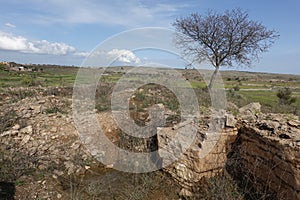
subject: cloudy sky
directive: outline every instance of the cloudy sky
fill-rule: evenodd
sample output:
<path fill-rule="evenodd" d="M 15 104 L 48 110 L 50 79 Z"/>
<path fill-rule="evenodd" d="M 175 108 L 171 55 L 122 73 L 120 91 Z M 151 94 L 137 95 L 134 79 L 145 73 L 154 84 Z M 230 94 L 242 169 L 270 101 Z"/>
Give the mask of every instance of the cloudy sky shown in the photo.
<path fill-rule="evenodd" d="M 300 63 L 298 59 L 300 55 L 300 11 L 300 0 L 283 1 L 265 0 L 228 0 L 224 1 L 216 0 L 189 0 L 185 1 L 173 0 L 146 0 L 142 1 L 136 0 L 123 1 L 119 0 L 49 0 L 45 1 L 39 0 L 0 0 L 1 4 L 0 11 L 0 61 L 13 61 L 23 63 L 43 63 L 73 65 L 80 65 L 89 53 L 102 42 L 121 32 L 136 28 L 149 27 L 162 27 L 172 29 L 171 23 L 178 17 L 185 16 L 193 12 L 204 13 L 209 9 L 214 9 L 218 11 L 239 7 L 248 12 L 251 19 L 260 21 L 269 28 L 277 30 L 280 34 L 280 38 L 273 46 L 268 53 L 263 54 L 259 63 L 255 63 L 252 69 L 240 69 L 243 70 L 300 74 Z M 101 55 L 113 56 L 120 55 L 117 62 L 127 64 L 140 64 L 146 61 L 151 57 L 155 57 L 155 62 L 174 58 L 163 54 L 147 52 L 140 53 L 132 51 L 126 47 L 121 49 L 117 48 L 100 51 Z M 127 43 L 135 43 L 135 38 L 129 38 Z M 173 65 L 177 67 L 183 67 L 179 64 L 174 62 Z"/>

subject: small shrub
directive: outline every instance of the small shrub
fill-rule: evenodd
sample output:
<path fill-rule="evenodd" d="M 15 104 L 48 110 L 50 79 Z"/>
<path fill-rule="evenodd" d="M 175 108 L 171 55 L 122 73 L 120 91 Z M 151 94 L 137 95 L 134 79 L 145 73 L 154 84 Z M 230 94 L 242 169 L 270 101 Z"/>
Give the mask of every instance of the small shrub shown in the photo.
<path fill-rule="evenodd" d="M 107 104 L 103 104 L 105 105 L 98 104 L 98 106 L 97 104 L 95 108 L 97 109 L 98 113 L 99 112 L 109 111 L 110 110 L 110 106 Z"/>
<path fill-rule="evenodd" d="M 290 104 L 295 103 L 296 99 L 295 97 L 292 97 L 292 91 L 288 88 L 286 87 L 281 89 L 277 92 L 277 96 L 279 99 L 279 103 L 285 105 L 292 105 Z"/>
<path fill-rule="evenodd" d="M 15 110 L 11 109 L 9 110 L 8 110 L 2 113 L 0 113 L 0 133 L 4 132 L 6 130 L 11 127 L 17 122 L 18 118 L 18 117 Z"/>
<path fill-rule="evenodd" d="M 140 92 L 136 93 L 136 100 L 139 101 L 144 101 L 146 97 L 144 93 Z"/>
<path fill-rule="evenodd" d="M 243 194 L 239 189 L 237 184 L 235 182 L 228 174 L 224 173 L 220 173 L 220 174 L 214 177 L 210 178 L 203 178 L 199 181 L 197 186 L 194 190 L 194 194 L 195 196 L 191 198 L 186 198 L 187 200 L 192 199 L 214 199 L 235 200 L 242 200 L 244 199 Z"/>
<path fill-rule="evenodd" d="M 240 89 L 241 88 L 237 85 L 236 84 L 233 88 L 234 91 L 239 91 Z"/>
<path fill-rule="evenodd" d="M 41 85 L 41 82 L 37 80 L 37 78 L 36 74 L 34 74 L 30 76 L 24 76 L 21 81 L 22 85 L 26 87 L 32 87 L 36 86 Z"/>
<path fill-rule="evenodd" d="M 2 64 L 0 64 L 0 70 L 2 71 L 6 69 L 6 65 Z"/>
<path fill-rule="evenodd" d="M 27 89 L 15 89 L 7 88 L 9 89 L 4 92 L 11 97 L 11 101 L 13 102 L 17 102 L 28 97 L 31 97 L 36 95 L 36 91 L 32 90 L 25 88 Z"/>
<path fill-rule="evenodd" d="M 49 108 L 45 109 L 45 111 L 47 114 L 51 114 L 60 112 L 60 109 L 57 107 L 56 106 Z"/>
<path fill-rule="evenodd" d="M 51 100 L 50 102 L 50 106 L 43 111 L 48 114 L 59 113 L 64 114 L 68 113 L 68 109 L 70 105 L 70 102 L 65 100 L 59 100 L 61 101 L 55 100 Z"/>

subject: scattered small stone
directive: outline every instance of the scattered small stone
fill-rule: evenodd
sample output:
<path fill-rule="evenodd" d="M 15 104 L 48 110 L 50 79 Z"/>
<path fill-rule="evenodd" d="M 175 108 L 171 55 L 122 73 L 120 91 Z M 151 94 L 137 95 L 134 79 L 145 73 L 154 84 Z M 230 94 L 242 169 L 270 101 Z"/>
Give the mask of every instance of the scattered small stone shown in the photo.
<path fill-rule="evenodd" d="M 31 116 L 31 113 L 27 113 L 22 117 L 25 118 L 31 118 L 32 114 Z"/>
<path fill-rule="evenodd" d="M 45 104 L 47 102 L 45 100 L 42 100 L 38 101 L 38 104 Z"/>
<path fill-rule="evenodd" d="M 71 149 L 72 147 L 75 151 L 76 150 L 80 147 L 80 143 L 74 143 L 71 145 Z"/>
<path fill-rule="evenodd" d="M 68 171 L 68 175 L 72 174 L 76 171 L 75 166 L 71 161 L 68 161 L 64 162 L 64 164 L 66 168 Z"/>
<path fill-rule="evenodd" d="M 25 135 L 22 140 L 21 143 L 22 146 L 29 142 L 29 141 L 31 137 L 30 135 Z"/>
<path fill-rule="evenodd" d="M 47 166 L 43 164 L 39 165 L 38 168 L 39 170 L 43 170 L 47 169 Z"/>
<path fill-rule="evenodd" d="M 190 191 L 184 188 L 182 188 L 179 194 L 179 196 L 186 198 L 187 197 L 193 197 L 193 193 Z"/>
<path fill-rule="evenodd" d="M 65 173 L 63 171 L 55 170 L 52 172 L 58 176 L 61 176 Z"/>
<path fill-rule="evenodd" d="M 32 126 L 30 125 L 26 127 L 21 129 L 20 131 L 21 133 L 32 134 L 33 130 Z"/>
<path fill-rule="evenodd" d="M 114 167 L 114 164 L 108 164 L 110 165 L 106 165 L 105 167 L 110 169 Z"/>
<path fill-rule="evenodd" d="M 12 128 L 14 130 L 19 130 L 20 129 L 20 125 L 19 124 L 15 124 Z"/>
<path fill-rule="evenodd" d="M 288 125 L 292 126 L 297 128 L 300 127 L 300 123 L 293 120 L 289 120 L 291 121 L 288 121 Z"/>
<path fill-rule="evenodd" d="M 225 115 L 226 119 L 225 125 L 228 127 L 235 127 L 237 122 L 237 121 L 234 116 L 230 114 L 227 114 Z"/>
<path fill-rule="evenodd" d="M 18 134 L 19 131 L 17 130 L 8 130 L 10 131 L 6 131 L 1 134 L 0 137 L 10 136 L 14 136 Z"/>
<path fill-rule="evenodd" d="M 52 127 L 50 130 L 50 132 L 55 133 L 57 132 L 57 127 Z"/>
<path fill-rule="evenodd" d="M 36 114 L 39 114 L 41 111 L 41 105 L 36 106 L 34 105 L 35 106 L 30 106 L 30 110 L 34 110 L 32 111 Z"/>

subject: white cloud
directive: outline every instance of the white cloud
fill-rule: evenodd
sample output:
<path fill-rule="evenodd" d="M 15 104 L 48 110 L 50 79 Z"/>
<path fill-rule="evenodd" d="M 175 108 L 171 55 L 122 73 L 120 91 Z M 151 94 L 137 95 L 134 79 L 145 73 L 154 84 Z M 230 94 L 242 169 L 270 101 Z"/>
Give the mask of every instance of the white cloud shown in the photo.
<path fill-rule="evenodd" d="M 102 50 L 93 52 L 90 54 L 90 52 L 78 51 L 73 47 L 67 44 L 63 43 L 54 42 L 50 42 L 46 40 L 29 40 L 26 38 L 21 36 L 17 36 L 4 32 L 0 32 L 0 50 L 14 51 L 16 52 L 32 54 L 58 55 L 66 55 L 70 54 L 79 57 L 86 57 L 90 56 L 94 57 L 101 57 L 107 59 L 113 59 L 118 62 L 126 64 L 141 64 L 141 59 L 132 52 L 132 51 L 124 49 L 114 49 L 107 51 Z"/>
<path fill-rule="evenodd" d="M 29 45 L 27 39 L 23 38 L 25 37 L 17 36 L 13 36 L 9 34 L 2 32 L 0 32 L 0 49 L 9 50 L 22 51 L 27 49 L 27 45 Z"/>
<path fill-rule="evenodd" d="M 56 42 L 52 43 L 46 40 L 36 41 L 31 41 L 24 37 L 20 36 L 15 36 L 11 34 L 3 32 L 0 31 L 0 49 L 4 50 L 19 51 L 17 52 L 28 53 L 42 54 L 59 55 L 65 55 L 70 53 L 74 53 L 76 50 L 75 48 L 71 46 L 64 43 L 58 43 Z"/>
<path fill-rule="evenodd" d="M 131 51 L 123 49 L 122 50 L 116 49 L 114 49 L 110 51 L 106 54 L 109 56 L 118 58 L 117 59 L 117 61 L 125 63 L 130 63 L 137 64 L 141 63 L 141 60 Z"/>
<path fill-rule="evenodd" d="M 88 57 L 90 54 L 90 52 L 86 52 L 82 51 L 83 52 L 75 52 L 74 55 L 80 57 Z"/>
<path fill-rule="evenodd" d="M 118 62 L 120 62 L 124 64 L 141 64 L 142 62 L 140 58 L 135 54 L 131 51 L 126 49 L 113 49 L 109 51 L 99 50 L 91 52 L 83 52 L 85 51 L 79 52 L 75 52 L 74 55 L 78 57 L 86 57 L 90 56 L 91 58 L 95 58 L 103 60 L 114 60 Z"/>
<path fill-rule="evenodd" d="M 7 23 L 4 25 L 10 28 L 16 28 L 16 26 L 15 25 L 10 23 Z"/>
<path fill-rule="evenodd" d="M 109 51 L 99 50 L 91 52 L 90 54 L 88 53 L 78 54 L 81 55 L 86 55 L 90 56 L 91 59 L 95 58 L 100 62 L 105 60 L 106 61 L 114 61 L 119 62 L 123 64 L 132 64 L 132 65 L 141 63 L 141 59 L 132 52 L 132 51 L 124 49 L 113 49 Z"/>

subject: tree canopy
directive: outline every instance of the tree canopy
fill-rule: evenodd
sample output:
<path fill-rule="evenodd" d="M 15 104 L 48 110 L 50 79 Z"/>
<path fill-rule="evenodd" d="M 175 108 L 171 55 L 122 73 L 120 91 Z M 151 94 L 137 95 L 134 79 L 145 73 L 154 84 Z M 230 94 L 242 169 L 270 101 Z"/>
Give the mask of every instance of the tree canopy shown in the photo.
<path fill-rule="evenodd" d="M 247 12 L 245 12 L 238 8 L 239 9 L 228 10 L 223 13 L 208 11 L 206 15 L 201 15 L 197 13 L 194 13 L 189 16 L 177 19 L 173 24 L 176 30 L 175 43 L 182 51 L 184 57 L 188 57 L 193 63 L 201 63 L 204 61 L 208 61 L 215 67 L 215 71 L 211 79 L 209 86 L 210 89 L 213 85 L 214 77 L 218 72 L 220 66 L 225 66 L 232 67 L 236 65 L 239 66 L 250 66 L 254 61 L 258 61 L 260 53 L 268 51 L 270 47 L 279 36 L 275 30 L 269 30 L 261 23 L 256 21 L 250 20 Z"/>

